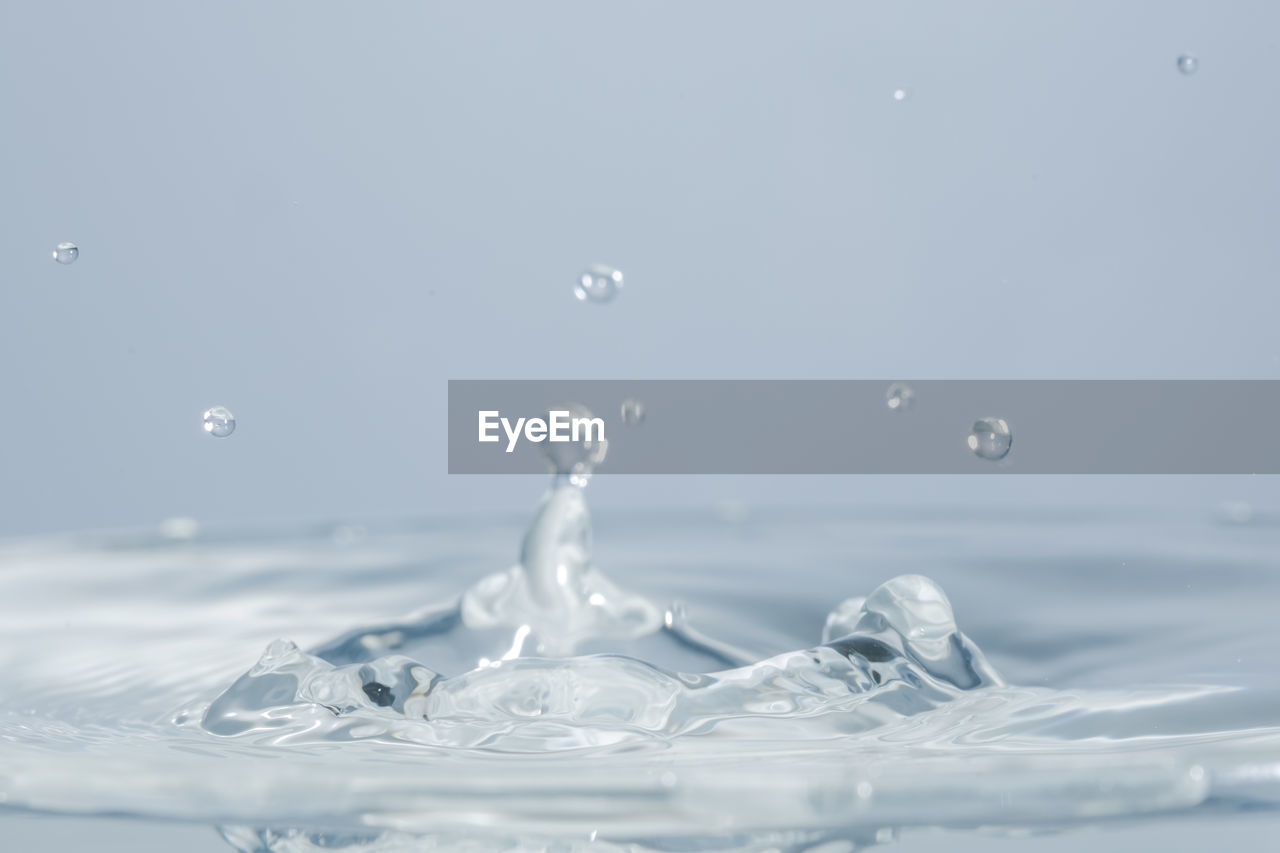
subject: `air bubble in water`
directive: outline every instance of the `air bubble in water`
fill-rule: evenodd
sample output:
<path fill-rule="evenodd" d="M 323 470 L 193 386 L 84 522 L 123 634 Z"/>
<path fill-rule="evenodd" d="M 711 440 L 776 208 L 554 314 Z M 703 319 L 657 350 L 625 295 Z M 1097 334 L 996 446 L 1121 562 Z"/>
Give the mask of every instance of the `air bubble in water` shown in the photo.
<path fill-rule="evenodd" d="M 235 418 L 229 410 L 221 406 L 216 406 L 207 410 L 203 416 L 203 426 L 205 431 L 216 437 L 228 437 L 234 432 L 236 424 Z"/>
<path fill-rule="evenodd" d="M 644 421 L 646 414 L 645 407 L 640 401 L 633 399 L 628 399 L 621 404 L 621 418 L 624 423 L 632 425 L 637 425 Z"/>
<path fill-rule="evenodd" d="M 78 248 L 75 243 L 67 242 L 58 243 L 51 255 L 55 261 L 61 264 L 66 265 L 73 263 L 78 257 Z"/>
<path fill-rule="evenodd" d="M 988 417 L 976 420 L 967 439 L 968 448 L 980 458 L 991 460 L 1002 460 L 1011 451 L 1012 435 L 1006 420 Z"/>
<path fill-rule="evenodd" d="M 908 385 L 904 383 L 892 383 L 886 391 L 886 406 L 893 411 L 907 411 L 915 406 L 916 399 L 914 390 Z"/>
<path fill-rule="evenodd" d="M 583 272 L 579 277 L 574 290 L 576 296 L 579 300 L 606 303 L 613 300 L 623 285 L 623 275 L 619 270 L 603 265 L 593 265 Z"/>
<path fill-rule="evenodd" d="M 573 435 L 573 423 L 578 422 L 577 440 L 565 442 L 544 441 L 539 445 L 550 464 L 553 472 L 557 477 L 566 476 L 573 485 L 584 486 L 594 470 L 605 458 L 608 445 L 603 433 L 603 422 L 595 417 L 587 408 L 579 404 L 552 406 L 552 411 L 567 411 L 570 422 L 570 434 Z M 549 412 L 542 416 L 549 424 L 552 417 Z"/>
<path fill-rule="evenodd" d="M 1177 67 L 1180 72 L 1185 75 L 1190 75 L 1197 72 L 1199 64 L 1198 58 L 1189 54 L 1183 54 L 1177 58 Z"/>

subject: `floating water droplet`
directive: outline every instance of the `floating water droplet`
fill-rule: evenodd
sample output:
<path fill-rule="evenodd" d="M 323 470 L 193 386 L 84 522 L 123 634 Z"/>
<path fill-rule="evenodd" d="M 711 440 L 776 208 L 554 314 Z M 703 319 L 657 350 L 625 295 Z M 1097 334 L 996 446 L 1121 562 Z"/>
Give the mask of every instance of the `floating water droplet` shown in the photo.
<path fill-rule="evenodd" d="M 593 265 L 583 272 L 575 285 L 574 293 L 579 300 L 606 303 L 613 300 L 623 285 L 623 276 L 620 271 L 606 265 Z"/>
<path fill-rule="evenodd" d="M 973 453 L 983 459 L 994 460 L 1001 460 L 1011 451 L 1012 435 L 1008 425 L 1002 418 L 988 418 L 976 419 L 967 439 L 967 445 Z"/>
<path fill-rule="evenodd" d="M 539 446 L 550 463 L 554 474 L 568 477 L 570 482 L 579 486 L 585 485 L 596 467 L 605 459 L 608 443 L 603 436 L 603 421 L 597 418 L 585 407 L 579 404 L 552 406 L 552 411 L 567 411 L 571 426 L 570 435 L 576 435 L 577 440 L 562 442 L 543 441 Z M 549 411 L 542 416 L 550 424 L 551 416 Z"/>
<path fill-rule="evenodd" d="M 895 411 L 905 411 L 915 407 L 916 398 L 914 390 L 908 385 L 904 383 L 892 383 L 886 391 L 886 404 L 889 409 Z"/>
<path fill-rule="evenodd" d="M 74 262 L 78 257 L 79 250 L 75 243 L 68 242 L 58 243 L 51 255 L 55 261 L 64 265 L 68 265 Z"/>
<path fill-rule="evenodd" d="M 908 90 L 904 88 L 896 88 L 893 93 L 893 98 L 897 101 L 904 101 L 908 96 Z"/>
<path fill-rule="evenodd" d="M 1180 72 L 1185 75 L 1190 75 L 1198 72 L 1199 62 L 1198 58 L 1190 54 L 1183 54 L 1177 58 L 1177 67 Z"/>
<path fill-rule="evenodd" d="M 633 425 L 637 425 L 644 421 L 646 414 L 645 407 L 640 401 L 633 399 L 628 399 L 621 404 L 621 417 L 624 423 Z"/>
<path fill-rule="evenodd" d="M 235 418 L 229 410 L 221 406 L 216 406 L 207 410 L 203 416 L 203 424 L 205 431 L 216 437 L 228 437 L 234 432 L 236 425 Z"/>

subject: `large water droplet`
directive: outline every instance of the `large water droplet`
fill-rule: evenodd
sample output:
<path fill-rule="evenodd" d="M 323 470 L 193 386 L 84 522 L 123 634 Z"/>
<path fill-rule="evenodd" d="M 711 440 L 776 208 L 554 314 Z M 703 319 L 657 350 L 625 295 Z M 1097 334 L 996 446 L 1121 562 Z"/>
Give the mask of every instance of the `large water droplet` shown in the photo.
<path fill-rule="evenodd" d="M 892 383 L 886 391 L 886 406 L 893 411 L 907 411 L 915 406 L 916 398 L 914 390 L 908 385 L 904 383 Z"/>
<path fill-rule="evenodd" d="M 1011 451 L 1012 435 L 1009 427 L 1004 419 L 987 417 L 976 420 L 967 439 L 967 445 L 973 453 L 983 459 L 994 460 L 1001 460 Z"/>
<path fill-rule="evenodd" d="M 205 431 L 216 437 L 228 437 L 234 432 L 236 425 L 235 418 L 229 410 L 221 406 L 216 406 L 207 410 L 203 416 L 203 426 Z"/>
<path fill-rule="evenodd" d="M 543 441 L 539 446 L 550 463 L 553 472 L 558 476 L 567 476 L 571 483 L 581 486 L 586 484 L 594 470 L 605 459 L 608 443 L 603 434 L 603 422 L 595 417 L 587 408 L 579 404 L 551 406 L 551 411 L 566 411 L 571 422 L 570 435 L 577 435 L 577 440 L 564 442 Z M 549 424 L 552 417 L 549 412 L 542 416 Z"/>
<path fill-rule="evenodd" d="M 73 263 L 78 257 L 79 250 L 76 244 L 69 242 L 58 243 L 51 255 L 55 261 L 61 264 L 66 265 Z"/>
<path fill-rule="evenodd" d="M 1190 75 L 1197 72 L 1199 65 L 1199 61 L 1197 57 L 1189 54 L 1183 54 L 1177 58 L 1177 67 L 1180 72 L 1185 75 Z"/>
<path fill-rule="evenodd" d="M 603 265 L 593 265 L 583 272 L 575 285 L 574 293 L 579 300 L 606 303 L 613 300 L 623 285 L 623 275 L 619 270 Z"/>
<path fill-rule="evenodd" d="M 632 425 L 637 425 L 644 421 L 646 414 L 645 407 L 640 401 L 633 399 L 626 399 L 621 406 L 621 418 L 624 423 Z"/>

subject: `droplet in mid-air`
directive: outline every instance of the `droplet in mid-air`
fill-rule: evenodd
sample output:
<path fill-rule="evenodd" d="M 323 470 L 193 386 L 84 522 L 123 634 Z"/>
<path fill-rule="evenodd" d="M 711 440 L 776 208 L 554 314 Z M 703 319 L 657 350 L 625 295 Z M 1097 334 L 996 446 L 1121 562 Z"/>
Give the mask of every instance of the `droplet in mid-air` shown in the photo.
<path fill-rule="evenodd" d="M 988 417 L 976 420 L 967 438 L 967 446 L 978 457 L 989 460 L 1001 460 L 1011 451 L 1012 435 L 1006 420 Z"/>
<path fill-rule="evenodd" d="M 605 303 L 613 300 L 623 285 L 623 275 L 619 270 L 603 265 L 593 265 L 584 271 L 579 277 L 575 285 L 574 291 L 578 300 Z"/>
<path fill-rule="evenodd" d="M 1180 72 L 1185 75 L 1189 75 L 1194 74 L 1198 70 L 1199 62 L 1198 58 L 1190 54 L 1183 54 L 1178 57 L 1177 62 L 1177 67 Z"/>
<path fill-rule="evenodd" d="M 886 406 L 893 411 L 907 411 L 915 406 L 916 398 L 914 390 L 908 385 L 904 383 L 892 383 L 886 391 Z"/>
<path fill-rule="evenodd" d="M 572 484 L 582 486 L 586 484 L 594 470 L 604 459 L 607 453 L 608 441 L 604 437 L 603 420 L 597 418 L 585 407 L 579 404 L 551 406 L 551 411 L 563 411 L 568 413 L 570 435 L 573 440 L 565 442 L 544 441 L 539 445 L 557 477 L 567 477 Z M 552 417 L 550 411 L 542 416 L 549 424 Z"/>
<path fill-rule="evenodd" d="M 78 257 L 79 250 L 76 244 L 69 242 L 58 243 L 51 255 L 55 261 L 61 264 L 66 265 L 73 263 Z"/>
<path fill-rule="evenodd" d="M 644 421 L 646 414 L 645 407 L 640 401 L 633 399 L 628 399 L 621 404 L 621 418 L 624 423 L 632 425 L 637 425 Z"/>
<path fill-rule="evenodd" d="M 206 432 L 216 437 L 228 437 L 234 432 L 236 425 L 235 418 L 229 410 L 221 406 L 216 406 L 207 410 L 203 416 L 203 427 Z"/>
<path fill-rule="evenodd" d="M 904 88 L 898 88 L 893 91 L 893 98 L 897 101 L 902 101 L 908 98 L 908 90 Z"/>

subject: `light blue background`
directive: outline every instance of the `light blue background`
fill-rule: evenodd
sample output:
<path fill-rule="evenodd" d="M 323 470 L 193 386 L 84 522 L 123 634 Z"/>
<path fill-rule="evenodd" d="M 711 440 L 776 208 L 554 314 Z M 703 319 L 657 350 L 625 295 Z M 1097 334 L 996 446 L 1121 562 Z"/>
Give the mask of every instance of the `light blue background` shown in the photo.
<path fill-rule="evenodd" d="M 1276 224 L 1280 6 L 1269 2 L 489 3 L 7 2 L 0 9 L 0 534 L 152 523 L 173 515 L 236 523 L 510 509 L 531 505 L 543 486 L 535 480 L 447 477 L 444 409 L 447 378 L 1277 378 L 1279 370 Z M 1273 479 L 804 478 L 674 479 L 613 477 L 591 486 L 597 507 L 744 500 L 748 503 L 1007 502 L 1276 501 Z M 623 269 L 627 287 L 610 306 L 577 303 L 570 288 L 581 267 L 598 260 Z M 240 427 L 226 442 L 202 434 L 199 413 L 217 403 L 233 409 Z M 63 239 L 81 245 L 80 261 L 62 268 L 48 254 Z M 1201 57 L 1199 74 L 1179 75 L 1174 60 L 1184 50 Z M 1098 413 L 1081 413 L 1081 428 L 1098 428 Z"/>

